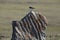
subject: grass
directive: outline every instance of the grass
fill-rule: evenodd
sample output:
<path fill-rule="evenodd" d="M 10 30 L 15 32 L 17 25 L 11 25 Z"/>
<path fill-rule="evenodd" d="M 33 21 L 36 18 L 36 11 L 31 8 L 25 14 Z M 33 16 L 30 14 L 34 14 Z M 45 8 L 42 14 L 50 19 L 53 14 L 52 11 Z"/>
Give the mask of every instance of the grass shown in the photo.
<path fill-rule="evenodd" d="M 4 4 L 0 3 L 0 36 L 2 36 L 0 39 L 1 40 L 11 40 L 12 30 L 11 22 L 14 20 L 18 20 L 18 21 L 23 17 L 25 16 L 29 9 L 27 8 L 31 5 L 29 4 L 6 4 L 8 3 Z M 46 31 L 47 35 L 47 40 L 60 40 L 60 4 L 45 4 L 41 3 L 43 4 L 32 4 L 32 6 L 33 6 L 37 9 L 35 10 L 39 10 L 42 14 L 46 16 L 48 20 L 48 24 L 49 23 Z M 48 1 L 50 2 L 51 1 L 54 2 L 52 0 Z M 42 1 L 43 1 L 44 0 L 42 0 Z M 46 1 L 47 1 L 48 0 L 46 0 Z M 4 36 L 4 37 L 3 38 L 3 36 Z"/>

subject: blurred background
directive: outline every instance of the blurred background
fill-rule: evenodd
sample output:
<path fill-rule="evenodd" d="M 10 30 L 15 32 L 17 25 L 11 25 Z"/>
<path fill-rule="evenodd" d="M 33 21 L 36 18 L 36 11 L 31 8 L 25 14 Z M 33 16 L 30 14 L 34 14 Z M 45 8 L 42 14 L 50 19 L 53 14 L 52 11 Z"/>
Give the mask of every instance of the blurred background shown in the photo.
<path fill-rule="evenodd" d="M 0 40 L 11 40 L 12 32 L 12 27 L 11 22 L 14 20 L 20 21 L 21 19 L 22 18 L 26 15 L 29 10 L 29 8 L 27 7 L 32 6 L 36 8 L 36 10 L 37 10 L 41 12 L 41 13 L 47 17 L 48 22 L 48 26 L 46 32 L 47 36 L 46 37 L 47 40 L 60 40 L 60 0 L 0 0 Z"/>

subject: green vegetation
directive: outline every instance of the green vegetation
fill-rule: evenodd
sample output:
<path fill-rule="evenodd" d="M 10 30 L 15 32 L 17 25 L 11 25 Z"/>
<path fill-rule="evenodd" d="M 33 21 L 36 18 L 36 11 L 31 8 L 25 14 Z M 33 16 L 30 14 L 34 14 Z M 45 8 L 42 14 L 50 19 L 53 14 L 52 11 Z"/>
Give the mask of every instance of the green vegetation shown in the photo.
<path fill-rule="evenodd" d="M 27 8 L 31 5 L 37 9 L 35 10 L 39 10 L 42 14 L 46 16 L 48 20 L 48 24 L 49 23 L 46 31 L 47 35 L 47 40 L 60 40 L 60 6 L 59 2 L 60 2 L 59 0 L 45 0 L 47 1 L 43 0 L 38 2 L 43 2 L 41 4 L 13 4 L 7 3 L 3 4 L 5 3 L 0 3 L 0 37 L 1 35 L 0 40 L 11 40 L 12 30 L 11 22 L 14 20 L 18 20 L 18 21 L 27 14 L 27 13 L 29 9 Z M 46 3 L 48 4 L 44 3 L 44 2 L 48 2 Z M 49 1 L 50 3 L 49 5 L 48 3 Z M 26 0 L 26 1 L 27 1 L 28 0 Z M 34 1 L 35 0 L 33 0 L 33 1 Z M 23 2 L 23 1 L 22 0 L 22 2 Z M 51 4 L 51 2 L 52 2 L 52 3 Z M 55 2 L 55 3 L 54 4 L 54 2 Z"/>

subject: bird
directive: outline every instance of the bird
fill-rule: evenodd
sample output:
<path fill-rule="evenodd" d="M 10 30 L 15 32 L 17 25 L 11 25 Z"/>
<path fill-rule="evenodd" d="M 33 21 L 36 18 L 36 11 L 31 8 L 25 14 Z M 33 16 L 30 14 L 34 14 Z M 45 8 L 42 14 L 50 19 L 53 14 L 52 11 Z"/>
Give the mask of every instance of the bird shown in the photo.
<path fill-rule="evenodd" d="M 31 9 L 35 9 L 35 8 L 30 6 L 29 8 Z"/>

